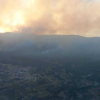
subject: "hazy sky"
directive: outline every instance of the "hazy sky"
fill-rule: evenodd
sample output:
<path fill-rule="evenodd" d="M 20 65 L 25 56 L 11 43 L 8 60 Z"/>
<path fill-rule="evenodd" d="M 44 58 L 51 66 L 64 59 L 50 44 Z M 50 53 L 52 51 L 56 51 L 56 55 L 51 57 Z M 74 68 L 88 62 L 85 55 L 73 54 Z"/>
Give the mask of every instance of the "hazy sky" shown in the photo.
<path fill-rule="evenodd" d="M 0 32 L 15 32 L 24 33 L 43 34 L 52 34 L 68 35 L 72 34 L 86 36 L 100 36 L 100 0 L 0 0 Z"/>

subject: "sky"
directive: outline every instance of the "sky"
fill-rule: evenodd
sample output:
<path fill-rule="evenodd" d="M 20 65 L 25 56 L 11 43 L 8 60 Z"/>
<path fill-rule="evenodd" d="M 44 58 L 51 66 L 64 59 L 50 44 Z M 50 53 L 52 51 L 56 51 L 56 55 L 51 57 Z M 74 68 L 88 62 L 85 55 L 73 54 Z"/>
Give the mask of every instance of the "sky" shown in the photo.
<path fill-rule="evenodd" d="M 100 0 L 0 0 L 0 33 L 10 32 L 17 33 L 30 33 L 38 35 L 79 35 L 89 37 L 99 37 L 100 35 Z"/>

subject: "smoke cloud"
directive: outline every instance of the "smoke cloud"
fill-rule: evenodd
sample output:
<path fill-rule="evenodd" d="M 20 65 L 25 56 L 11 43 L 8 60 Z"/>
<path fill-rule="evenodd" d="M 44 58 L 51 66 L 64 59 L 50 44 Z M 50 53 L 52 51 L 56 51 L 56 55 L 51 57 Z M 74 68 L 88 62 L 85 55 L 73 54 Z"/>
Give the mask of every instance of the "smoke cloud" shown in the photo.
<path fill-rule="evenodd" d="M 69 35 L 71 34 L 85 36 L 91 36 L 89 37 L 96 36 L 100 36 L 100 1 L 98 0 L 0 0 L 0 31 L 1 33 L 6 32 L 25 33 L 31 33 L 39 35 Z"/>

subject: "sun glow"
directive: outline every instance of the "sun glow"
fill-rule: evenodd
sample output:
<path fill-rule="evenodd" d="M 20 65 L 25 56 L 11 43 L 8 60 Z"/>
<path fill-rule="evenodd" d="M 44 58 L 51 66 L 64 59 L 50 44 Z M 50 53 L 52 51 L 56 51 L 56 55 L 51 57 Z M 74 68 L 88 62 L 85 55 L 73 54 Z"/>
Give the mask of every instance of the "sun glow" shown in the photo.
<path fill-rule="evenodd" d="M 2 28 L 0 28 L 0 33 L 4 33 L 6 31 Z"/>
<path fill-rule="evenodd" d="M 24 24 L 24 20 L 23 19 L 22 13 L 18 12 L 16 13 L 15 14 L 13 22 L 12 20 L 12 25 L 15 26 L 19 24 L 22 25 Z"/>
<path fill-rule="evenodd" d="M 1 28 L 0 29 L 0 33 L 11 32 L 18 31 L 17 28 L 19 26 L 23 26 L 25 24 L 23 14 L 21 11 L 17 11 L 19 12 L 14 12 L 12 15 L 12 17 L 8 16 L 4 17 L 4 20 L 2 17 L 3 23 L 3 24 Z"/>

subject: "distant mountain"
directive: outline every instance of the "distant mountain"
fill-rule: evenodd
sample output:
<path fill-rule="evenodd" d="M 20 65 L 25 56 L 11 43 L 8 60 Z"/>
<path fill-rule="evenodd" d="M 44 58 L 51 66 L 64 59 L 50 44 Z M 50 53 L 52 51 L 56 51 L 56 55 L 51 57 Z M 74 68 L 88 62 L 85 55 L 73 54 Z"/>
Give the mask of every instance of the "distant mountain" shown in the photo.
<path fill-rule="evenodd" d="M 2 52 L 4 51 L 8 53 L 13 53 L 13 55 L 17 53 L 17 55 L 36 57 L 36 56 L 38 57 L 40 56 L 47 57 L 45 56 L 50 57 L 66 56 L 83 57 L 87 57 L 95 59 L 99 59 L 100 49 L 100 45 L 99 47 L 100 41 L 100 37 L 95 37 L 91 38 L 85 37 L 74 35 L 41 35 L 27 34 L 23 34 L 7 33 L 8 34 L 4 33 L 6 34 L 0 34 L 0 53 L 2 50 Z"/>

